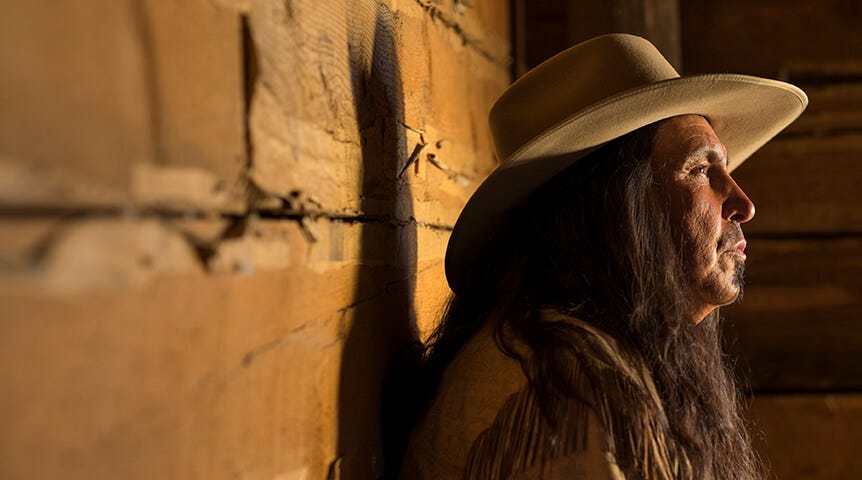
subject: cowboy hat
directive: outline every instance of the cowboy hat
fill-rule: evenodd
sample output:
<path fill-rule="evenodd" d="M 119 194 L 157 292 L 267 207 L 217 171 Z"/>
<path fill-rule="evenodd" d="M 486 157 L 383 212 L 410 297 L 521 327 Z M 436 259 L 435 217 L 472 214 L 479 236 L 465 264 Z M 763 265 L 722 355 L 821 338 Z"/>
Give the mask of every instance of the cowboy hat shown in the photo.
<path fill-rule="evenodd" d="M 536 190 L 567 167 L 606 143 L 649 124 L 678 115 L 695 114 L 705 116 L 728 150 L 730 171 L 735 168 L 800 115 L 808 101 L 804 92 L 795 86 L 779 81 L 737 74 L 707 74 L 681 77 L 654 46 L 647 39 L 627 34 L 611 34 L 594 38 L 574 46 L 547 60 L 520 78 L 505 91 L 491 109 L 490 124 L 499 166 L 478 188 L 464 207 L 450 236 L 445 263 L 447 280 L 454 292 L 463 291 L 469 284 L 476 259 L 491 236 L 499 232 L 509 210 L 521 204 Z"/>

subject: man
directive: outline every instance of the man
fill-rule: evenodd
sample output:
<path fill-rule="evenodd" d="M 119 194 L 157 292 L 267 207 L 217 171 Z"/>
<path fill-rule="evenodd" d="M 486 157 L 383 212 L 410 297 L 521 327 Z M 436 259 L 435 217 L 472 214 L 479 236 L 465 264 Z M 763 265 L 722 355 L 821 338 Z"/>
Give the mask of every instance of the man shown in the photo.
<path fill-rule="evenodd" d="M 629 35 L 607 35 L 579 44 L 545 62 L 513 84 L 491 109 L 491 124 L 500 166 L 479 188 L 464 209 L 451 236 L 446 259 L 447 280 L 455 293 L 446 315 L 431 341 L 426 366 L 427 401 L 413 430 L 401 477 L 410 479 L 647 478 L 759 478 L 762 474 L 738 409 L 735 386 L 720 349 L 718 308 L 741 297 L 746 244 L 740 226 L 754 216 L 754 206 L 729 173 L 800 114 L 808 102 L 803 92 L 790 84 L 747 76 L 723 74 L 680 77 L 648 41 Z"/>

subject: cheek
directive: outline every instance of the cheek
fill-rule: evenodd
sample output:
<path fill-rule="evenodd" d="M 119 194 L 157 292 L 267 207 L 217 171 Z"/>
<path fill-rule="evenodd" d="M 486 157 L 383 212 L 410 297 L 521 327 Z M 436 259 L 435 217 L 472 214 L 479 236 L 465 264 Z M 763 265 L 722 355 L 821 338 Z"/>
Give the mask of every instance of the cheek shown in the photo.
<path fill-rule="evenodd" d="M 714 217 L 708 208 L 691 208 L 683 217 L 683 230 L 682 235 L 685 246 L 683 250 L 686 254 L 686 263 L 691 268 L 699 273 L 709 269 L 714 265 L 717 259 L 718 230 L 714 224 Z"/>

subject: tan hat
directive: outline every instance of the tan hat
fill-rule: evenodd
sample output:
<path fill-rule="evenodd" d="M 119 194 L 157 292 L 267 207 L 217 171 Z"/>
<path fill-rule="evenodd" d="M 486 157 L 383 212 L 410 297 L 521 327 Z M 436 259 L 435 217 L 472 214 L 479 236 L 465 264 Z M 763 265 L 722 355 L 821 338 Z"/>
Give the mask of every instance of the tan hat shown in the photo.
<path fill-rule="evenodd" d="M 601 145 L 649 124 L 678 115 L 697 114 L 706 117 L 728 150 L 731 171 L 800 115 L 808 103 L 805 93 L 795 86 L 779 81 L 737 74 L 709 74 L 681 77 L 654 46 L 644 38 L 625 34 L 611 34 L 594 38 L 567 49 L 528 72 L 505 91 L 491 109 L 490 125 L 500 166 L 482 183 L 463 209 L 449 240 L 445 265 L 449 285 L 456 292 L 462 291 L 471 279 L 475 259 L 492 236 L 499 232 L 508 210 L 522 203 L 536 190 L 554 176 Z"/>

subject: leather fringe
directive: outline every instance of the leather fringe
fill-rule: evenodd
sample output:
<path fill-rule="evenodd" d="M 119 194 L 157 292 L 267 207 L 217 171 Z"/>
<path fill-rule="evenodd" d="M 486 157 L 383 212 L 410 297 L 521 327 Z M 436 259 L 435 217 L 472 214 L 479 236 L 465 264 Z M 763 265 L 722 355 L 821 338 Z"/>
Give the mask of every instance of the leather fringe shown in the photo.
<path fill-rule="evenodd" d="M 614 457 L 629 459 L 627 463 L 618 465 L 627 478 L 643 478 L 653 480 L 691 478 L 691 465 L 672 437 L 656 387 L 644 362 L 623 354 L 613 338 L 585 323 L 569 317 L 554 329 L 563 339 L 553 353 L 543 352 L 540 360 L 533 355 L 522 363 L 529 382 L 527 386 L 509 397 L 490 427 L 481 433 L 471 448 L 464 476 L 465 480 L 501 480 L 575 451 L 586 449 L 588 417 L 590 413 L 596 415 L 606 435 L 607 448 Z"/>

